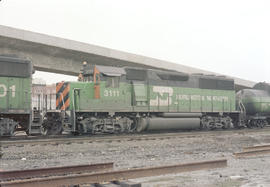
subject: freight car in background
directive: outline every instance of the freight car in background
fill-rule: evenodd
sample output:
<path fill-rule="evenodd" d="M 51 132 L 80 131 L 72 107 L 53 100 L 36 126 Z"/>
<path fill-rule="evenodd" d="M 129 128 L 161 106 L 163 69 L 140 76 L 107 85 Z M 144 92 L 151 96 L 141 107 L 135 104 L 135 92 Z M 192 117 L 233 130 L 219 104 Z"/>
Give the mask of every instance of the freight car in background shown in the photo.
<path fill-rule="evenodd" d="M 243 108 L 244 117 L 246 126 L 251 128 L 254 127 L 263 127 L 266 125 L 270 124 L 270 85 L 264 82 L 260 82 L 262 83 L 258 83 L 252 88 L 254 89 L 244 89 L 238 92 L 237 95 L 237 100 L 240 102 L 239 109 Z"/>
<path fill-rule="evenodd" d="M 234 80 L 221 76 L 216 76 L 197 74 L 187 74 L 178 72 L 136 68 L 128 67 L 121 68 L 104 66 L 91 66 L 85 63 L 79 78 L 79 82 L 61 82 L 56 84 L 56 107 L 59 111 L 51 111 L 47 113 L 42 127 L 45 134 L 55 134 L 60 133 L 64 130 L 74 133 L 113 133 L 155 130 L 192 129 L 212 129 L 221 128 L 226 129 L 232 127 L 240 127 L 244 125 L 241 119 L 241 112 L 236 109 L 236 97 L 234 85 Z"/>

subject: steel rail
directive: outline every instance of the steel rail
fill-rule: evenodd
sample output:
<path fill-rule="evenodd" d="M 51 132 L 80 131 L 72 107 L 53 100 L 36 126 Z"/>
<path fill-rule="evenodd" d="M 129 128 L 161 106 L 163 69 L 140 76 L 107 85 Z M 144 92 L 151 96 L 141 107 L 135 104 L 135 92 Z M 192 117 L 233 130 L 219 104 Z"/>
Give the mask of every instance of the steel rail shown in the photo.
<path fill-rule="evenodd" d="M 269 144 L 267 145 L 259 145 L 248 147 L 244 147 L 243 150 L 246 151 L 257 150 L 261 150 L 270 149 L 270 145 Z"/>
<path fill-rule="evenodd" d="M 124 180 L 144 177 L 155 176 L 174 173 L 193 171 L 198 170 L 218 168 L 227 167 L 227 160 L 223 159 L 224 160 L 219 160 L 199 162 L 183 164 L 155 167 L 145 168 L 141 168 L 125 170 L 105 172 L 89 174 L 73 175 L 57 177 L 53 177 L 34 179 L 21 180 L 4 182 L 0 183 L 0 187 L 49 187 L 47 186 L 54 187 L 68 185 L 75 185 L 89 183 L 99 183 L 112 181 L 119 180 Z"/>
<path fill-rule="evenodd" d="M 23 179 L 38 177 L 50 176 L 65 175 L 74 173 L 89 172 L 96 172 L 112 170 L 113 168 L 113 163 L 109 162 L 111 163 L 105 163 L 86 165 L 77 165 L 71 166 L 55 167 L 36 169 L 21 170 L 5 171 L 0 171 L 0 181 Z"/>
<path fill-rule="evenodd" d="M 1 141 L 0 144 L 3 146 L 14 146 L 32 144 L 64 144 L 80 142 L 96 142 L 117 141 L 128 141 L 145 140 L 149 140 L 162 138 L 166 139 L 167 138 L 175 138 L 192 136 L 192 137 L 196 136 L 209 135 L 228 134 L 233 133 L 253 133 L 266 132 L 270 131 L 270 128 L 266 128 L 262 130 L 254 129 L 231 130 L 219 131 L 196 131 L 188 132 L 166 133 L 159 133 L 137 134 L 127 134 L 123 135 L 103 136 L 93 136 L 81 137 L 49 138 L 43 138 L 39 139 L 35 138 L 33 139 L 19 140 L 11 140 Z"/>
<path fill-rule="evenodd" d="M 268 154 L 270 153 L 270 149 L 263 149 L 259 150 L 245 151 L 241 152 L 233 153 L 234 156 L 238 158 L 250 156 L 256 156 L 261 155 Z"/>

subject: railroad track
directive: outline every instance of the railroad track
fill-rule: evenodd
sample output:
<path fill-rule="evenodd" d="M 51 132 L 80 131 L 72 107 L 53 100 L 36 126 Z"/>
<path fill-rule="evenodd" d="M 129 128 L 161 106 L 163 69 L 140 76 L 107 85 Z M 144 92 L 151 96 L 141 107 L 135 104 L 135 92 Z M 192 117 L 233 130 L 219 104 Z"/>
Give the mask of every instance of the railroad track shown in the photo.
<path fill-rule="evenodd" d="M 261 155 L 270 154 L 270 145 L 256 145 L 258 146 L 244 147 L 242 152 L 238 152 L 233 154 L 236 158 L 242 158 L 246 157 L 255 156 Z"/>
<path fill-rule="evenodd" d="M 133 134 L 111 135 L 104 135 L 84 136 L 76 137 L 68 135 L 63 135 L 50 137 L 35 137 L 19 138 L 15 138 L 7 140 L 1 140 L 0 145 L 4 148 L 11 146 L 16 146 L 20 147 L 26 145 L 36 145 L 55 144 L 53 145 L 61 144 L 82 143 L 86 142 L 91 143 L 95 142 L 96 143 L 100 142 L 102 143 L 107 142 L 107 143 L 111 142 L 140 141 L 144 141 L 160 139 L 160 140 L 164 139 L 187 138 L 189 137 L 206 136 L 223 135 L 235 133 L 241 134 L 252 133 L 266 133 L 270 131 L 270 126 L 262 129 L 236 129 L 225 130 L 207 131 L 195 131 L 187 132 L 165 133 L 157 133 L 137 134 Z"/>
<path fill-rule="evenodd" d="M 89 173 L 83 172 L 79 174 L 70 174 L 71 167 L 70 166 L 68 172 L 65 173 L 65 169 L 62 169 L 60 173 L 63 175 L 63 172 L 65 175 L 60 177 L 58 172 L 55 176 L 51 176 L 54 172 L 48 172 L 49 169 L 47 167 L 47 175 L 51 175 L 49 176 L 44 176 L 44 175 L 36 177 L 36 175 L 33 176 L 28 179 L 28 178 L 17 180 L 4 181 L 0 182 L 0 187 L 44 187 L 51 186 L 49 187 L 63 186 L 67 186 L 85 184 L 101 183 L 113 181 L 125 180 L 144 177 L 155 176 L 167 174 L 184 172 L 207 169 L 222 168 L 227 166 L 227 160 L 223 159 L 224 160 L 216 160 L 200 162 L 196 162 L 192 163 L 171 165 L 155 167 L 143 168 L 129 169 L 125 170 L 111 171 Z M 24 171 L 21 171 L 22 176 Z M 30 171 L 25 170 L 26 173 Z M 59 171 L 62 168 L 58 168 Z M 110 164 L 107 166 L 111 166 Z"/>
<path fill-rule="evenodd" d="M 113 169 L 113 163 L 99 163 L 101 164 L 84 165 L 66 166 L 60 167 L 56 167 L 37 169 L 20 170 L 6 171 L 0 171 L 0 181 L 10 181 L 14 180 L 43 177 L 50 176 L 58 176 L 63 175 L 80 173 L 85 172 L 83 173 L 90 172 L 88 173 L 95 172 L 104 171 Z"/>

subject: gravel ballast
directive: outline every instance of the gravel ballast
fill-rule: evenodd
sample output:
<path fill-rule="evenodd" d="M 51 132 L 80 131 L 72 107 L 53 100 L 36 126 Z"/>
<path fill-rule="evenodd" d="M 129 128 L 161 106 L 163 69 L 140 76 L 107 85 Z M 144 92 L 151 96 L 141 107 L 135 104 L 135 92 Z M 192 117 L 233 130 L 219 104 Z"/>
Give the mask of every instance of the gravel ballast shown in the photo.
<path fill-rule="evenodd" d="M 243 147 L 266 144 L 270 144 L 270 139 L 269 132 L 261 132 L 243 133 L 231 133 L 223 134 L 219 133 L 209 136 L 205 135 L 182 137 L 171 139 L 139 141 L 133 141 L 119 142 L 115 141 L 109 142 L 91 142 L 51 145 L 31 145 L 2 147 L 3 156 L 0 160 L 0 170 L 12 170 L 60 166 L 69 165 L 88 164 L 108 162 L 114 162 L 115 169 L 121 169 L 169 165 L 219 159 L 228 159 L 228 166 L 224 168 L 167 175 L 155 177 L 151 177 L 136 179 L 132 181 L 142 182 L 144 186 L 158 187 L 165 186 L 243 186 L 247 187 L 252 186 L 270 186 L 270 154 L 261 156 L 242 158 L 234 158 L 233 153 L 242 151 Z"/>

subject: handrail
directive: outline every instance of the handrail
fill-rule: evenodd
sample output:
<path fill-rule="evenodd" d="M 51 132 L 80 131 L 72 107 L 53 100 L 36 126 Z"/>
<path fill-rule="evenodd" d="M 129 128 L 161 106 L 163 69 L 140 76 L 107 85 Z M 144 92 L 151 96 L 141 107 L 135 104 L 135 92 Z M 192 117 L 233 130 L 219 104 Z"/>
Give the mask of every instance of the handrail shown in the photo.
<path fill-rule="evenodd" d="M 73 88 L 73 97 L 72 101 L 73 109 L 73 131 L 77 130 L 76 129 L 76 113 L 75 98 L 75 92 L 76 90 L 80 90 L 80 88 Z"/>

